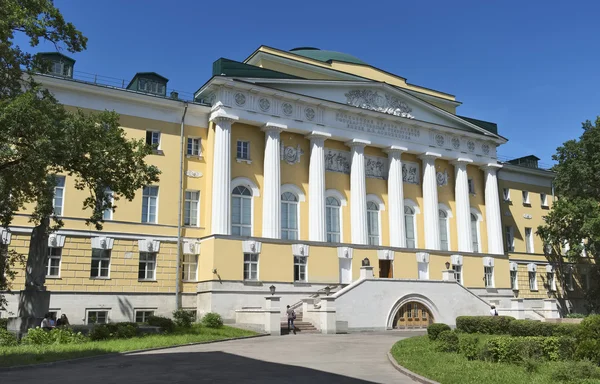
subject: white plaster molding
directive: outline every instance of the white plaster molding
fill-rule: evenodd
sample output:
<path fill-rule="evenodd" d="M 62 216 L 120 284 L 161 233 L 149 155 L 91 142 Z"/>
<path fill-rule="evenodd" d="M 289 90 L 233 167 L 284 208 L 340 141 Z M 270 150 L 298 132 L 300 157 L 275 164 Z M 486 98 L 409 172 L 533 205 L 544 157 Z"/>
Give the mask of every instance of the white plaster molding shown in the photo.
<path fill-rule="evenodd" d="M 228 123 L 230 124 L 234 122 L 239 120 L 239 117 L 235 115 L 229 113 L 225 110 L 223 108 L 219 108 L 210 114 L 209 121 L 217 123 Z"/>
<path fill-rule="evenodd" d="M 347 206 L 347 200 L 342 193 L 335 189 L 327 189 L 325 192 L 325 197 L 334 197 L 338 200 L 340 201 L 341 206 Z"/>
<path fill-rule="evenodd" d="M 244 177 L 236 177 L 235 179 L 231 180 L 230 193 L 238 186 L 242 186 L 246 187 L 252 191 L 252 197 L 259 197 L 260 195 L 260 189 L 256 186 L 257 185 L 248 178 Z M 278 202 L 280 199 L 279 197 Z"/>
<path fill-rule="evenodd" d="M 4 245 L 8 245 L 10 244 L 12 235 L 11 232 L 4 228 L 0 228 L 0 244 Z"/>
<path fill-rule="evenodd" d="M 158 253 L 160 250 L 160 241 L 152 238 L 145 238 L 147 239 L 142 239 L 138 240 L 138 247 L 140 252 L 147 252 Z"/>
<path fill-rule="evenodd" d="M 301 188 L 293 184 L 289 183 L 281 185 L 281 189 L 280 194 L 282 194 L 286 192 L 290 192 L 297 196 L 300 203 L 301 202 L 306 202 L 306 197 L 304 193 Z"/>
<path fill-rule="evenodd" d="M 418 205 L 415 201 L 412 200 L 407 198 L 408 199 L 404 199 L 404 205 L 412 208 L 415 212 L 415 214 L 419 214 L 421 213 L 420 209 Z"/>
<path fill-rule="evenodd" d="M 550 264 L 548 264 L 544 267 L 546 268 L 546 272 L 549 273 L 554 273 L 554 266 Z"/>
<path fill-rule="evenodd" d="M 451 265 L 463 266 L 463 257 L 462 255 L 454 254 L 455 255 L 451 255 Z"/>
<path fill-rule="evenodd" d="M 403 170 L 403 166 L 401 158 L 401 154 L 408 149 L 404 147 L 391 146 L 384 151 L 388 153 L 388 190 L 389 218 L 390 246 L 406 248 L 406 232 L 404 216 Z"/>
<path fill-rule="evenodd" d="M 232 122 L 240 119 L 236 116 L 230 115 L 225 111 L 220 109 L 211 114 L 210 119 L 214 124 L 214 149 L 212 191 L 211 222 L 211 229 L 214 234 L 222 234 L 226 235 L 230 234 L 231 229 L 230 224 L 231 202 L 231 126 Z"/>
<path fill-rule="evenodd" d="M 325 160 L 325 153 L 324 140 L 330 136 L 324 135 L 314 130 L 309 136 L 310 142 L 309 175 L 309 186 L 308 190 L 310 198 L 309 203 L 309 240 L 314 241 L 326 241 L 325 194 L 325 171 L 326 167 Z"/>
<path fill-rule="evenodd" d="M 495 263 L 494 260 L 494 258 L 490 257 L 483 257 L 483 265 L 486 267 L 493 267 Z"/>
<path fill-rule="evenodd" d="M 184 239 L 182 243 L 183 253 L 183 254 L 188 255 L 199 255 L 201 246 L 200 244 L 201 243 L 196 240 L 188 239 Z"/>
<path fill-rule="evenodd" d="M 371 144 L 371 141 L 367 140 L 359 139 L 352 139 L 347 141 L 343 144 L 351 148 L 356 147 L 356 146 L 364 148 L 366 146 Z"/>
<path fill-rule="evenodd" d="M 48 238 L 48 247 L 57 248 L 63 248 L 65 243 L 66 236 L 54 233 L 51 233 Z M 95 238 L 92 238 L 92 246 L 93 244 L 93 239 Z"/>
<path fill-rule="evenodd" d="M 485 173 L 485 199 L 486 217 L 488 241 L 488 253 L 495 254 L 504 254 L 504 247 L 499 197 L 497 177 L 497 170 L 502 166 L 495 164 L 489 164 L 483 168 Z"/>
<path fill-rule="evenodd" d="M 309 255 L 309 245 L 303 244 L 292 244 L 292 252 L 293 256 L 304 257 L 308 257 Z"/>
<path fill-rule="evenodd" d="M 395 252 L 392 250 L 377 250 L 378 258 L 380 260 L 394 260 L 395 258 Z"/>
<path fill-rule="evenodd" d="M 527 271 L 530 272 L 537 272 L 537 265 L 534 263 L 528 263 L 527 266 Z"/>
<path fill-rule="evenodd" d="M 245 253 L 259 254 L 261 251 L 262 247 L 262 243 L 258 241 L 252 240 L 244 240 L 246 241 L 242 241 L 242 252 Z"/>
<path fill-rule="evenodd" d="M 509 262 L 509 270 L 512 271 L 517 271 L 518 269 L 518 264 L 515 262 Z"/>
<path fill-rule="evenodd" d="M 288 126 L 283 124 L 279 124 L 270 122 L 268 122 L 261 127 L 261 130 L 267 132 L 267 131 L 276 130 L 274 131 L 280 132 L 288 129 Z"/>
<path fill-rule="evenodd" d="M 460 158 L 456 161 L 452 162 L 455 168 L 455 198 L 457 215 L 456 222 L 457 226 L 458 250 L 462 252 L 479 252 L 479 249 L 475 250 L 473 249 L 470 217 L 470 200 L 468 184 L 467 164 L 473 160 Z M 477 239 L 481 239 L 479 235 Z"/>
<path fill-rule="evenodd" d="M 416 256 L 417 263 L 429 263 L 429 259 L 430 257 L 429 253 L 425 252 L 418 252 L 417 251 Z"/>
<path fill-rule="evenodd" d="M 101 237 L 92 237 L 91 240 L 91 245 L 92 249 L 112 250 L 114 242 L 114 239 L 109 237 L 99 236 Z"/>
<path fill-rule="evenodd" d="M 338 258 L 351 259 L 353 258 L 353 248 L 349 247 L 339 247 L 337 248 Z"/>
<path fill-rule="evenodd" d="M 438 209 L 446 212 L 448 216 L 448 218 L 452 218 L 454 217 L 452 213 L 452 211 L 449 206 L 443 203 L 438 203 Z"/>

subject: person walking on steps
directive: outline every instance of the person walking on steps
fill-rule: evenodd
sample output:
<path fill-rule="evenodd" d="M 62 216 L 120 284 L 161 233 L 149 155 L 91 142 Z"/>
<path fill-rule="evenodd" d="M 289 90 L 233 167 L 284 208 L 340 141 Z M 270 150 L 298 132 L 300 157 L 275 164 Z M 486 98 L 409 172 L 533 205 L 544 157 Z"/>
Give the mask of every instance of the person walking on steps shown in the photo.
<path fill-rule="evenodd" d="M 296 334 L 296 332 L 294 324 L 294 320 L 296 319 L 296 315 L 294 309 L 290 308 L 289 304 L 287 307 L 287 320 L 288 332 L 290 331 L 290 327 L 294 334 Z"/>

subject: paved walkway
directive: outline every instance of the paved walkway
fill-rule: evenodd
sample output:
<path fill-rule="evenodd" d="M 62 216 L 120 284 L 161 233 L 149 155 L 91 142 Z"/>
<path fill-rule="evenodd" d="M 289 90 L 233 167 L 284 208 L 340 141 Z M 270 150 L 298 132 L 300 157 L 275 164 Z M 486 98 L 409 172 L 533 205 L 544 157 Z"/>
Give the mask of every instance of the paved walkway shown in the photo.
<path fill-rule="evenodd" d="M 386 354 L 394 343 L 408 334 L 389 331 L 390 332 L 340 335 L 301 334 L 276 337 L 266 337 L 153 351 L 124 356 L 105 358 L 41 368 L 0 373 L 0 384 L 24 383 L 97 384 L 122 383 L 130 384 L 139 383 L 149 384 L 160 383 L 310 383 L 415 383 L 411 379 L 395 370 L 388 361 Z"/>

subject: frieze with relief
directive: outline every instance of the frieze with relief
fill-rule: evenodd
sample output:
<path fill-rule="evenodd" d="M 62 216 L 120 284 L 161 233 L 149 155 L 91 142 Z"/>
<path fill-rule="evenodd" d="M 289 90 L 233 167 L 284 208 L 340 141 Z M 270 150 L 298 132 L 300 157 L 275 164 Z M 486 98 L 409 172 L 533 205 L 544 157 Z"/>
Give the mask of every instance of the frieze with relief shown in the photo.
<path fill-rule="evenodd" d="M 300 162 L 300 158 L 304 153 L 299 144 L 295 147 L 291 146 L 285 146 L 282 140 L 281 142 L 280 147 L 280 154 L 281 160 L 291 165 L 293 165 Z"/>
<path fill-rule="evenodd" d="M 402 174 L 404 183 L 415 184 L 419 185 L 420 181 L 419 174 L 420 176 L 419 168 L 419 164 L 411 162 L 404 161 L 402 164 Z"/>
<path fill-rule="evenodd" d="M 380 94 L 376 91 L 368 90 L 352 90 L 345 94 L 347 104 L 357 107 L 376 111 L 397 116 L 413 119 L 412 110 L 405 102 L 394 96 L 386 94 Z"/>
<path fill-rule="evenodd" d="M 330 149 L 326 149 L 325 158 L 325 167 L 326 171 L 350 174 L 351 170 L 351 153 L 346 151 L 341 151 Z M 387 179 L 388 169 L 388 163 L 386 158 L 373 156 L 365 156 L 365 176 L 370 178 Z"/>
<path fill-rule="evenodd" d="M 440 171 L 436 172 L 436 180 L 438 187 L 447 185 L 448 183 L 449 178 L 447 170 L 442 171 L 444 172 Z"/>

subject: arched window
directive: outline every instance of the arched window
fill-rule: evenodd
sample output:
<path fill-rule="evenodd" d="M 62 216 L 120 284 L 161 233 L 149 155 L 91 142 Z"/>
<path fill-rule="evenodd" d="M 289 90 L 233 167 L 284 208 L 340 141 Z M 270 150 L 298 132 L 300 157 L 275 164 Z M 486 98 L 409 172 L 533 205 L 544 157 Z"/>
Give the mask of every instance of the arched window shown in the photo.
<path fill-rule="evenodd" d="M 237 186 L 232 190 L 231 205 L 231 231 L 232 235 L 251 236 L 251 229 L 252 225 L 251 221 L 252 199 L 252 193 L 246 186 Z"/>
<path fill-rule="evenodd" d="M 331 196 L 326 198 L 326 226 L 327 242 L 340 242 L 340 232 L 341 234 L 340 225 L 340 210 L 341 202 L 336 198 Z"/>
<path fill-rule="evenodd" d="M 471 227 L 472 247 L 472 251 L 475 252 L 479 252 L 479 243 L 478 222 L 478 218 L 475 214 L 471 213 L 470 215 L 471 223 Z"/>
<path fill-rule="evenodd" d="M 298 239 L 298 197 L 294 194 L 290 192 L 284 192 L 281 196 L 281 239 L 295 240 Z"/>
<path fill-rule="evenodd" d="M 367 204 L 367 218 L 368 240 L 368 245 L 380 245 L 379 220 L 379 206 L 375 202 L 369 201 Z"/>
<path fill-rule="evenodd" d="M 440 250 L 449 250 L 448 233 L 448 216 L 447 212 L 443 210 L 439 210 L 439 226 L 440 246 Z"/>
<path fill-rule="evenodd" d="M 406 248 L 416 248 L 416 230 L 415 211 L 412 207 L 405 205 L 404 210 L 404 214 L 406 237 Z"/>

